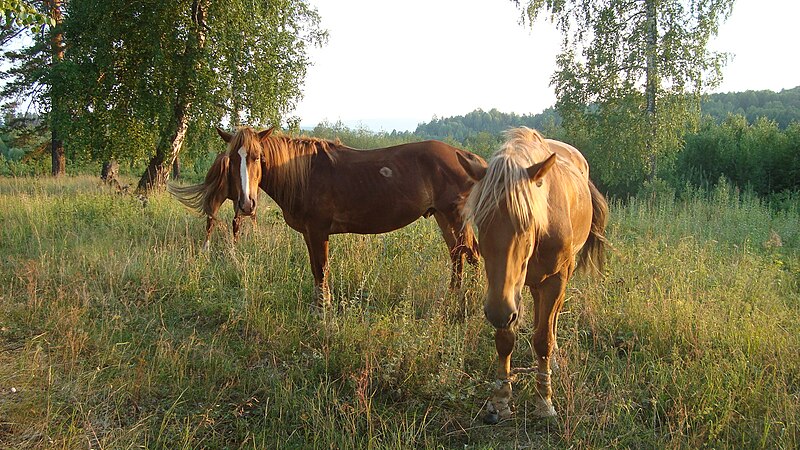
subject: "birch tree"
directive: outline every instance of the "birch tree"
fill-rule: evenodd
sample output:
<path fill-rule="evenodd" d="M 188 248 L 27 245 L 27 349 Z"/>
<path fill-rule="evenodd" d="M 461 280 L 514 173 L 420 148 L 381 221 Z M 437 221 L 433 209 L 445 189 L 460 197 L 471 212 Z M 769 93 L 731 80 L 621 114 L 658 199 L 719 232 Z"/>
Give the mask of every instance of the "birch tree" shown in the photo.
<path fill-rule="evenodd" d="M 563 33 L 562 50 L 552 79 L 557 95 L 557 106 L 565 121 L 565 127 L 577 129 L 595 143 L 593 162 L 607 185 L 625 190 L 658 176 L 660 160 L 672 158 L 680 147 L 680 139 L 687 126 L 693 126 L 699 116 L 699 96 L 718 84 L 727 55 L 708 50 L 709 40 L 717 34 L 719 23 L 727 18 L 735 0 L 514 0 L 523 11 L 523 20 L 534 26 L 539 17 L 550 18 Z"/>

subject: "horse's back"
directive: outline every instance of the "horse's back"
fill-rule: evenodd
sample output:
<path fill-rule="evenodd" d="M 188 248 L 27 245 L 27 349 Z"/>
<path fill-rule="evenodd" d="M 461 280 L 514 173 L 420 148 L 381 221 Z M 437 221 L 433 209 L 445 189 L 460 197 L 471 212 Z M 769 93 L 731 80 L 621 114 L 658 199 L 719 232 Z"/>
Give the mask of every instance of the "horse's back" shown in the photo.
<path fill-rule="evenodd" d="M 459 195 L 468 191 L 474 183 L 458 161 L 458 153 L 469 158 L 481 158 L 473 154 L 437 140 L 427 140 L 371 150 L 339 149 L 335 157 L 335 170 L 345 178 L 358 179 L 366 173 L 379 173 L 386 178 L 394 178 L 394 181 L 401 181 L 409 189 L 423 189 L 445 195 L 442 191 L 458 191 Z"/>
<path fill-rule="evenodd" d="M 574 147 L 566 143 L 551 139 L 544 139 L 551 151 L 552 151 L 568 161 L 588 180 L 588 172 L 589 170 L 588 163 L 582 153 Z"/>
<path fill-rule="evenodd" d="M 371 150 L 359 150 L 348 148 L 338 148 L 325 168 L 321 166 L 311 171 L 315 181 L 310 183 L 317 199 L 314 215 L 330 217 L 332 232 L 380 233 L 400 228 L 433 211 L 458 208 L 474 183 L 458 162 L 457 155 L 461 150 L 438 141 L 424 141 Z"/>

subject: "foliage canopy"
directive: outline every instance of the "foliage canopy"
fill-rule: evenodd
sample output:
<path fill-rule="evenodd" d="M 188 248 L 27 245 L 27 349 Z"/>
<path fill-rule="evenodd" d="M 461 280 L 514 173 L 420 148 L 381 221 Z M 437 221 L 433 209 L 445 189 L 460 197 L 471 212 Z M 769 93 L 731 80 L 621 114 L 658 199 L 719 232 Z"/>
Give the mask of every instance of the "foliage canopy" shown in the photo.
<path fill-rule="evenodd" d="M 611 0 L 514 0 L 523 10 L 523 20 L 533 24 L 541 15 L 547 15 L 563 33 L 562 49 L 552 81 L 556 88 L 558 109 L 564 119 L 565 128 L 577 136 L 587 137 L 599 144 L 592 151 L 598 156 L 592 164 L 613 187 L 631 186 L 658 175 L 657 160 L 671 160 L 680 147 L 680 138 L 687 127 L 693 127 L 699 115 L 699 96 L 704 90 L 718 84 L 726 55 L 713 53 L 707 49 L 708 40 L 717 33 L 718 22 L 729 15 L 733 0 L 655 0 L 633 1 Z"/>
<path fill-rule="evenodd" d="M 192 157 L 203 157 L 208 150 L 220 146 L 213 134 L 214 126 L 226 123 L 275 124 L 296 119 L 286 117 L 301 96 L 301 87 L 309 62 L 307 52 L 309 46 L 322 44 L 328 35 L 319 27 L 319 16 L 306 0 L 257 1 L 247 0 L 183 0 L 166 2 L 153 0 L 71 0 L 65 4 L 64 21 L 57 29 L 33 35 L 32 45 L 10 55 L 12 67 L 5 72 L 9 81 L 3 95 L 31 98 L 36 109 L 51 114 L 51 126 L 62 129 L 68 158 L 72 161 L 118 158 L 140 163 L 151 156 L 160 143 L 169 139 L 177 109 L 185 107 L 190 118 L 185 141 Z M 66 50 L 63 61 L 54 64 L 47 47 L 51 32 L 63 32 Z M 51 98 L 59 98 L 59 111 L 51 111 Z"/>

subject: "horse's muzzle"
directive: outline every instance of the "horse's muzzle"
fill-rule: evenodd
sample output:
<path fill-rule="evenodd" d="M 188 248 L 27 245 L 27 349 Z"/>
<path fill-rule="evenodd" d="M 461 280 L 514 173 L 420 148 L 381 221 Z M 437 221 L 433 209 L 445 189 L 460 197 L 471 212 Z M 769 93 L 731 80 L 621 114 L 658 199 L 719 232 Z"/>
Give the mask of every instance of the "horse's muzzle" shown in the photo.
<path fill-rule="evenodd" d="M 484 306 L 484 312 L 487 319 L 496 329 L 503 329 L 510 328 L 516 321 L 518 317 L 518 312 L 516 308 L 512 308 L 508 305 L 490 305 L 488 304 Z"/>
<path fill-rule="evenodd" d="M 256 209 L 256 200 L 251 198 L 247 198 L 239 201 L 239 209 L 243 215 L 249 216 L 254 214 Z"/>

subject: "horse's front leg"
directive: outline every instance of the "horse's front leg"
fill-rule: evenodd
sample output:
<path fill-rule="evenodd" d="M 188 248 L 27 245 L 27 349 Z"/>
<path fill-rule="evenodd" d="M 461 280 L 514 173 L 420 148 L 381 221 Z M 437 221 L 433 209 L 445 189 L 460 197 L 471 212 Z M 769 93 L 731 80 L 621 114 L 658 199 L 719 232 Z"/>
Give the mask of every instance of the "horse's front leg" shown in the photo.
<path fill-rule="evenodd" d="M 465 259 L 473 264 L 477 264 L 477 243 L 470 229 L 465 229 L 458 209 L 454 208 L 444 212 L 438 211 L 433 214 L 445 240 L 449 250 L 451 261 L 451 278 L 449 286 L 451 290 L 455 290 L 460 289 L 462 285 L 464 265 Z"/>
<path fill-rule="evenodd" d="M 557 327 L 558 315 L 556 315 L 553 321 L 552 327 L 553 345 L 551 355 L 549 359 L 551 371 L 556 372 L 560 369 L 556 356 L 558 352 L 557 333 Z M 540 304 L 537 295 L 539 295 L 536 289 L 531 287 L 530 291 L 533 298 L 533 323 L 535 327 L 538 322 L 538 309 Z M 520 317 L 522 317 L 522 313 L 520 311 Z"/>
<path fill-rule="evenodd" d="M 495 388 L 492 396 L 488 403 L 486 416 L 484 417 L 484 421 L 493 425 L 501 420 L 510 418 L 513 414 L 512 408 L 511 365 L 511 356 L 515 343 L 516 337 L 514 331 L 508 328 L 496 329 L 495 336 L 495 342 L 498 358 L 497 379 L 495 383 Z"/>
<path fill-rule="evenodd" d="M 232 222 L 233 237 L 234 243 L 238 242 L 239 234 L 240 233 L 242 217 L 240 215 L 238 210 L 237 210 L 233 219 Z"/>
<path fill-rule="evenodd" d="M 563 305 L 566 284 L 572 269 L 568 267 L 561 271 L 551 276 L 535 288 L 536 310 L 536 328 L 533 338 L 533 344 L 537 357 L 537 365 L 536 382 L 537 394 L 536 405 L 533 415 L 540 417 L 552 417 L 557 415 L 552 402 L 551 369 L 551 359 L 555 346 L 555 333 L 558 315 Z"/>
<path fill-rule="evenodd" d="M 311 267 L 314 278 L 314 293 L 316 306 L 326 308 L 331 306 L 331 295 L 327 280 L 328 276 L 328 235 L 325 233 L 305 232 L 304 237 L 309 253 Z"/>

